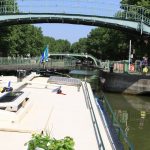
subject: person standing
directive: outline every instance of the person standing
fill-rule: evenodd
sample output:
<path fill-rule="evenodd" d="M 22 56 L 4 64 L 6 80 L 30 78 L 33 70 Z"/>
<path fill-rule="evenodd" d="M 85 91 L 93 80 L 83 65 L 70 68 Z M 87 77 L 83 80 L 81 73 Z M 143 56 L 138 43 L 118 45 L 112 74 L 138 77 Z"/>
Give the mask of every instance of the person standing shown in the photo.
<path fill-rule="evenodd" d="M 143 58 L 142 63 L 142 73 L 147 74 L 148 70 L 148 58 L 146 54 Z"/>

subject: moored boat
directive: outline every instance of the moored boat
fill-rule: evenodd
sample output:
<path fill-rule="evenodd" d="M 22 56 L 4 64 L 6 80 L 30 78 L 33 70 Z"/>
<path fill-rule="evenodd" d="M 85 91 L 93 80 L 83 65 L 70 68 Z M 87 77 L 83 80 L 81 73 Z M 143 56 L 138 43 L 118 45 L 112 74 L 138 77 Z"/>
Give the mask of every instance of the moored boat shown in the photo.
<path fill-rule="evenodd" d="M 113 150 L 118 149 L 118 145 L 116 145 L 110 132 L 108 126 L 107 122 L 105 118 L 104 112 L 98 104 L 93 94 L 90 84 L 85 81 L 82 81 L 79 79 L 64 77 L 53 76 L 49 77 L 43 77 L 35 74 L 31 74 L 20 82 L 12 82 L 13 92 L 9 93 L 9 96 L 17 94 L 16 98 L 9 100 L 12 102 L 7 102 L 3 108 L 0 108 L 0 144 L 2 149 L 9 150 L 11 149 L 16 150 L 27 150 L 29 145 L 24 145 L 31 139 L 32 133 L 41 134 L 48 134 L 52 137 L 57 139 L 61 139 L 66 136 L 73 137 L 75 144 L 74 149 L 79 150 L 91 150 L 106 149 Z M 6 107 L 9 106 L 9 109 Z"/>

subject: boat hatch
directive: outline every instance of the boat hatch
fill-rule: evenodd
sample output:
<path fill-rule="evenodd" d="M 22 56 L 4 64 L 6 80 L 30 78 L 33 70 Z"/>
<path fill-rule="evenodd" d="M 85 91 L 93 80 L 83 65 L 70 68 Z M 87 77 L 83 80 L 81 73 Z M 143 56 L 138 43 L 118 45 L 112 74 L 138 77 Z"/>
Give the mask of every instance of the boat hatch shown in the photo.
<path fill-rule="evenodd" d="M 22 94 L 23 94 L 22 90 L 21 92 L 10 92 L 6 94 L 5 92 L 5 96 L 4 94 L 0 99 L 0 103 L 11 102 L 13 101 Z"/>
<path fill-rule="evenodd" d="M 8 111 L 17 111 L 25 100 L 26 102 L 28 98 L 27 99 L 28 93 L 26 92 L 20 91 L 18 92 L 9 92 L 4 95 L 0 97 L 0 109 L 4 109 Z"/>

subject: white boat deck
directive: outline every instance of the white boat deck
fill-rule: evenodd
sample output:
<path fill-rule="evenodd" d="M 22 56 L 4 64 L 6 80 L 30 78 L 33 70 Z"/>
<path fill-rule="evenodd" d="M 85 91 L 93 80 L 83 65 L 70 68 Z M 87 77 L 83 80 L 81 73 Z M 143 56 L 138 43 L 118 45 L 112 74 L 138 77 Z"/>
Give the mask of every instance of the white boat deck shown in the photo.
<path fill-rule="evenodd" d="M 69 136 L 73 138 L 75 142 L 75 150 L 99 150 L 93 125 L 91 118 L 90 112 L 86 105 L 85 98 L 82 87 L 81 87 L 79 92 L 78 87 L 74 86 L 61 85 L 62 94 L 58 94 L 53 90 L 60 86 L 55 84 L 50 84 L 46 87 L 47 86 L 43 85 L 47 83 L 48 78 L 44 77 L 37 77 L 32 80 L 33 84 L 28 84 L 22 91 L 30 92 L 29 96 L 30 105 L 27 110 L 23 112 L 20 118 L 15 121 L 11 122 L 12 121 L 4 121 L 0 120 L 0 149 L 7 150 L 27 150 L 27 147 L 23 145 L 30 140 L 32 133 L 39 133 L 43 131 L 48 132 L 51 137 L 58 139 L 64 138 L 65 136 Z M 102 138 L 103 138 L 106 149 L 110 150 L 112 149 L 106 133 L 105 134 Z M 14 86 L 18 87 L 16 83 L 14 79 Z M 102 130 L 105 130 L 102 124 Z"/>

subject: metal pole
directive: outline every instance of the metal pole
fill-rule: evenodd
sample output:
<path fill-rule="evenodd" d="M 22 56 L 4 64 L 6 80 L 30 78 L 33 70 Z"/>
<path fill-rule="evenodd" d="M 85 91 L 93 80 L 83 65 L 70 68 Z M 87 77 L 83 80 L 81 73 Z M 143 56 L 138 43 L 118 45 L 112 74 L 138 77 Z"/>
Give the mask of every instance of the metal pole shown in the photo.
<path fill-rule="evenodd" d="M 144 15 L 144 8 L 142 8 L 141 12 L 142 10 L 142 16 L 141 23 L 140 28 L 141 26 L 141 36 L 143 32 L 143 27 Z"/>
<path fill-rule="evenodd" d="M 14 0 L 14 13 L 16 13 L 16 0 Z"/>
<path fill-rule="evenodd" d="M 128 73 L 130 69 L 131 56 L 131 41 L 130 39 L 129 46 L 129 62 Z"/>

